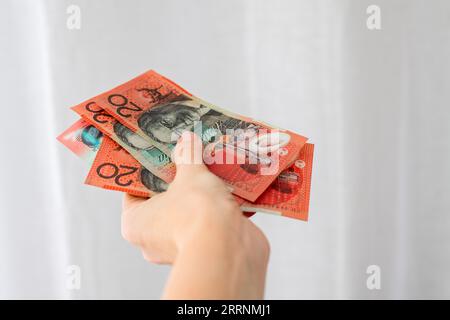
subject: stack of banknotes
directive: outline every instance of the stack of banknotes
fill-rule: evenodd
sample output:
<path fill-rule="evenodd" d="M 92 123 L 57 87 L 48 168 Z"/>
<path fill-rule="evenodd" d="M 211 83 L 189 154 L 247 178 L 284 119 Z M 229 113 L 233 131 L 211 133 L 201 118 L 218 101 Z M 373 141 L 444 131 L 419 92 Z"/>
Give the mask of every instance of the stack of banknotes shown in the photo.
<path fill-rule="evenodd" d="M 81 118 L 59 136 L 58 140 L 76 154 L 90 163 L 90 169 L 85 180 L 86 184 L 106 189 L 126 192 L 135 196 L 148 197 L 166 191 L 176 173 L 176 166 L 171 160 L 171 152 L 182 133 L 187 130 L 195 132 L 203 142 L 203 159 L 210 171 L 222 179 L 229 187 L 243 211 L 272 213 L 307 221 L 308 213 L 314 145 L 306 142 L 308 138 L 287 130 L 281 129 L 223 109 L 196 97 L 171 80 L 153 71 L 149 71 L 133 79 L 71 108 Z"/>

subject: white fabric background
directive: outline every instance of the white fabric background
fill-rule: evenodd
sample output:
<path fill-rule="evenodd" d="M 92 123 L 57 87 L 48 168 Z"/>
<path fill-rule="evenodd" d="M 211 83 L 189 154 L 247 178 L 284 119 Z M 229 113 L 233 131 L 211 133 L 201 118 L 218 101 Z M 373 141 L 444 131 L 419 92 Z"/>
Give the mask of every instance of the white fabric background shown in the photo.
<path fill-rule="evenodd" d="M 167 1 L 8 0 L 0 2 L 0 89 L 2 122 L 0 168 L 0 298 L 159 298 L 169 267 L 150 265 L 120 237 L 120 195 L 82 185 L 88 167 L 56 141 L 55 136 L 77 119 L 69 107 L 149 69 L 161 72 L 208 101 L 307 135 L 316 145 L 309 223 L 260 214 L 252 218 L 266 233 L 271 243 L 272 251 L 267 281 L 266 298 L 450 298 L 450 81 L 450 5 L 448 1 L 325 0 L 243 1 L 173 0 Z M 369 31 L 366 27 L 366 7 L 371 4 L 380 5 L 382 13 L 382 31 Z M 66 290 L 66 266 L 79 264 L 82 273 L 81 290 Z M 367 290 L 366 285 L 366 267 L 373 264 L 381 266 L 381 290 Z M 81 30 L 68 30 L 66 8 L 71 4 L 80 5 L 82 19 Z"/>

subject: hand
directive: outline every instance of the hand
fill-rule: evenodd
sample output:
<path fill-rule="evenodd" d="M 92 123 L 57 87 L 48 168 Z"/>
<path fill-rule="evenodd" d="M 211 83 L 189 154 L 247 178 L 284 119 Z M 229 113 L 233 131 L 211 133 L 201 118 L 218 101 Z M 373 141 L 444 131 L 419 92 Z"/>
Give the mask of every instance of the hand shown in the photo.
<path fill-rule="evenodd" d="M 145 259 L 152 262 L 175 264 L 164 296 L 171 298 L 175 297 L 188 298 L 194 297 L 247 298 L 262 298 L 265 275 L 269 253 L 269 244 L 262 232 L 249 220 L 244 217 L 234 198 L 223 182 L 209 171 L 201 160 L 202 144 L 199 138 L 190 132 L 185 132 L 171 155 L 177 167 L 176 176 L 167 191 L 147 200 L 125 194 L 122 218 L 122 233 L 125 239 L 140 248 Z"/>

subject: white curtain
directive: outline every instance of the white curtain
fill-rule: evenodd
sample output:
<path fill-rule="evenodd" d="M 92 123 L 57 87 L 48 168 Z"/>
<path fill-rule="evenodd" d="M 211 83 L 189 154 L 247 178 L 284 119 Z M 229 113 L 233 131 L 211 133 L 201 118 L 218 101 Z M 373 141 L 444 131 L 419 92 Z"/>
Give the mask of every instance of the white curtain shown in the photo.
<path fill-rule="evenodd" d="M 448 1 L 285 0 L 281 1 L 251 0 L 177 0 L 90 1 L 84 0 L 5 0 L 0 3 L 0 89 L 2 122 L 0 168 L 0 298 L 159 298 L 169 267 L 149 265 L 120 235 L 120 194 L 82 185 L 88 167 L 56 141 L 56 135 L 77 119 L 69 107 L 149 69 L 154 69 L 180 83 L 192 92 L 213 103 L 309 136 L 316 145 L 309 223 L 258 213 L 253 219 L 269 237 L 272 249 L 266 292 L 266 298 L 450 298 L 450 56 L 450 5 Z M 368 30 L 366 8 L 373 3 L 381 8 L 381 30 Z M 369 290 L 366 285 L 369 265 L 378 265 L 381 272 L 381 289 Z M 81 29 L 67 29 L 67 7 L 77 5 L 81 11 Z M 76 291 L 66 285 L 70 265 L 80 266 L 82 286 Z"/>

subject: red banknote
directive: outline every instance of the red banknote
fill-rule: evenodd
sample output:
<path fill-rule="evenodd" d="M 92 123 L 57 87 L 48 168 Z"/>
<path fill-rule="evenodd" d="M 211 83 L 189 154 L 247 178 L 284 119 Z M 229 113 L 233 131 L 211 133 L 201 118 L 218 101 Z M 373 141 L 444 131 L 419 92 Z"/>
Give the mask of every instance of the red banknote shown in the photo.
<path fill-rule="evenodd" d="M 165 191 L 168 185 L 164 181 L 153 174 L 145 168 L 132 156 L 124 149 L 111 139 L 105 136 L 97 153 L 85 182 L 87 184 L 107 189 L 120 191 L 143 197 L 149 197 L 157 193 Z"/>
<path fill-rule="evenodd" d="M 257 211 L 274 213 L 302 220 L 307 220 L 308 216 L 309 201 L 314 145 L 306 144 L 290 167 L 283 171 L 280 175 L 262 195 L 253 203 L 235 196 L 236 200 L 244 211 Z M 87 184 L 107 189 L 125 192 L 138 196 L 147 197 L 167 189 L 168 185 L 143 167 L 138 161 L 116 143 L 109 138 L 105 136 L 86 180 Z"/>
<path fill-rule="evenodd" d="M 63 144 L 78 156 L 81 158 L 91 162 L 94 160 L 97 151 L 102 141 L 103 136 L 101 132 L 88 122 L 84 120 L 79 120 L 76 122 L 56 138 Z"/>
<path fill-rule="evenodd" d="M 270 186 L 254 203 L 247 201 L 241 204 L 241 208 L 246 211 L 254 211 L 272 213 L 307 221 L 308 217 L 310 193 L 314 148 L 313 144 L 306 143 L 300 152 L 298 157 L 291 166 L 284 170 Z"/>
<path fill-rule="evenodd" d="M 92 99 L 100 107 L 104 109 L 126 127 L 169 156 L 180 134 L 186 130 L 194 131 L 201 137 L 207 151 L 206 160 L 210 170 L 231 186 L 233 193 L 250 201 L 255 201 L 287 166 L 294 161 L 307 139 L 290 131 L 279 129 L 240 115 L 222 109 L 192 95 L 178 85 L 153 71 L 150 71 Z"/>
<path fill-rule="evenodd" d="M 143 165 L 146 169 L 166 182 L 171 182 L 175 175 L 176 170 L 175 166 L 167 155 L 118 121 L 108 113 L 97 105 L 94 101 L 89 100 L 71 108 L 86 121 L 94 126 L 104 134 L 113 140 L 126 150 Z"/>

